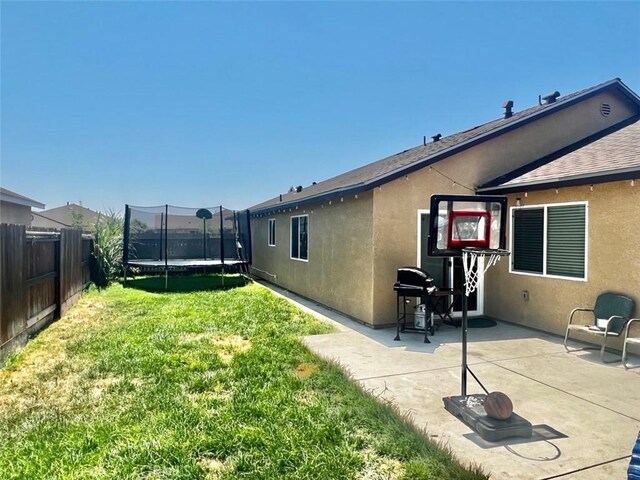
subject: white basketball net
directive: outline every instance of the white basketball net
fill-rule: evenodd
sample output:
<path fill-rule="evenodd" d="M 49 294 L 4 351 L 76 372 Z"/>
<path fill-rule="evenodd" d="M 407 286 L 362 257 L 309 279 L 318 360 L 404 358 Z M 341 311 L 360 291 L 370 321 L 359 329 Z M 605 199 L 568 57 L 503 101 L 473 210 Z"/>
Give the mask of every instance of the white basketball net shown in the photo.
<path fill-rule="evenodd" d="M 483 271 L 483 275 L 491 267 L 495 265 L 502 257 L 510 253 L 506 250 L 475 250 L 466 248 L 462 250 L 462 259 L 465 277 L 465 293 L 467 297 L 477 289 L 478 283 L 479 256 L 486 259 Z"/>

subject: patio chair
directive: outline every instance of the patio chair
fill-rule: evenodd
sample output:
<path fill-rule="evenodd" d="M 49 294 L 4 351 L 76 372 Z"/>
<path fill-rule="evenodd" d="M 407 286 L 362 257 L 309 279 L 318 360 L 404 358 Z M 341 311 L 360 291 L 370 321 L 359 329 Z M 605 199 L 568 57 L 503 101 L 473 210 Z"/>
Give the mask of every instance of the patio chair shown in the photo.
<path fill-rule="evenodd" d="M 634 337 L 630 336 L 631 327 L 634 322 L 638 322 L 638 326 L 640 327 L 640 318 L 635 318 L 628 321 L 625 329 L 625 333 L 623 345 L 622 360 L 623 365 L 625 369 L 629 368 L 626 363 L 627 353 L 627 344 L 633 344 L 640 345 L 640 329 L 638 333 L 639 336 Z M 639 473 L 640 476 L 640 470 Z"/>
<path fill-rule="evenodd" d="M 598 295 L 594 308 L 577 308 L 573 309 L 570 315 L 564 339 L 564 347 L 569 352 L 593 348 L 595 347 L 586 347 L 570 349 L 567 344 L 570 331 L 574 330 L 601 338 L 600 356 L 603 363 L 610 363 L 618 359 L 607 361 L 604 357 L 607 339 L 610 337 L 618 337 L 622 334 L 634 308 L 634 301 L 625 295 L 609 292 Z M 594 323 L 585 325 L 573 323 L 576 312 L 591 312 Z"/>

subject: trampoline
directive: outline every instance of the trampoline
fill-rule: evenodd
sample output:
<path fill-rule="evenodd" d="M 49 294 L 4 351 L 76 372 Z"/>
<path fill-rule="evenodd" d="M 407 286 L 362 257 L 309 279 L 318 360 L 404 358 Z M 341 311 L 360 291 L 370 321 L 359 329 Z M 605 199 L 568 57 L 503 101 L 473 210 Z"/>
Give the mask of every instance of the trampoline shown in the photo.
<path fill-rule="evenodd" d="M 220 271 L 224 274 L 226 270 L 232 270 L 246 276 L 251 262 L 251 248 L 249 210 L 235 211 L 220 206 L 203 208 L 187 208 L 167 205 L 148 207 L 125 205 L 123 263 L 125 284 L 128 269 L 134 267 L 142 272 L 164 272 L 167 278 L 169 271 Z"/>

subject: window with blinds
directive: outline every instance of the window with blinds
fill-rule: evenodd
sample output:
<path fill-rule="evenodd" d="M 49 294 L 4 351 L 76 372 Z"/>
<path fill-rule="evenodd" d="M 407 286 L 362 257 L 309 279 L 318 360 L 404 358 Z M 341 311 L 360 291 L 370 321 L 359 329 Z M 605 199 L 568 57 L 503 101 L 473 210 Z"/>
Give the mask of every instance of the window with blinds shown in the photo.
<path fill-rule="evenodd" d="M 546 272 L 549 275 L 580 278 L 585 278 L 586 209 L 586 205 L 569 205 L 563 206 L 547 207 L 547 249 Z"/>
<path fill-rule="evenodd" d="M 512 216 L 512 260 L 511 267 L 512 272 L 527 273 L 557 277 L 581 279 L 586 279 L 586 203 L 578 204 L 564 204 L 529 207 L 514 208 Z"/>

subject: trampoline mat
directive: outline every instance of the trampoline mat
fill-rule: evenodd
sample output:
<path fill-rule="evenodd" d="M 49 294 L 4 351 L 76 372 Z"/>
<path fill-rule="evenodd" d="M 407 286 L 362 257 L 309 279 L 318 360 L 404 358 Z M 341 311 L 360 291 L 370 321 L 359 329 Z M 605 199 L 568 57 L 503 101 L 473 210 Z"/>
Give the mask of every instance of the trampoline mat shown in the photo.
<path fill-rule="evenodd" d="M 130 260 L 126 263 L 130 266 L 145 267 L 152 267 L 161 268 L 166 266 L 169 267 L 203 267 L 212 266 L 233 265 L 246 264 L 247 262 L 242 260 L 226 259 L 223 261 L 219 259 L 200 260 L 192 259 L 173 259 L 168 261 L 160 260 Z"/>

